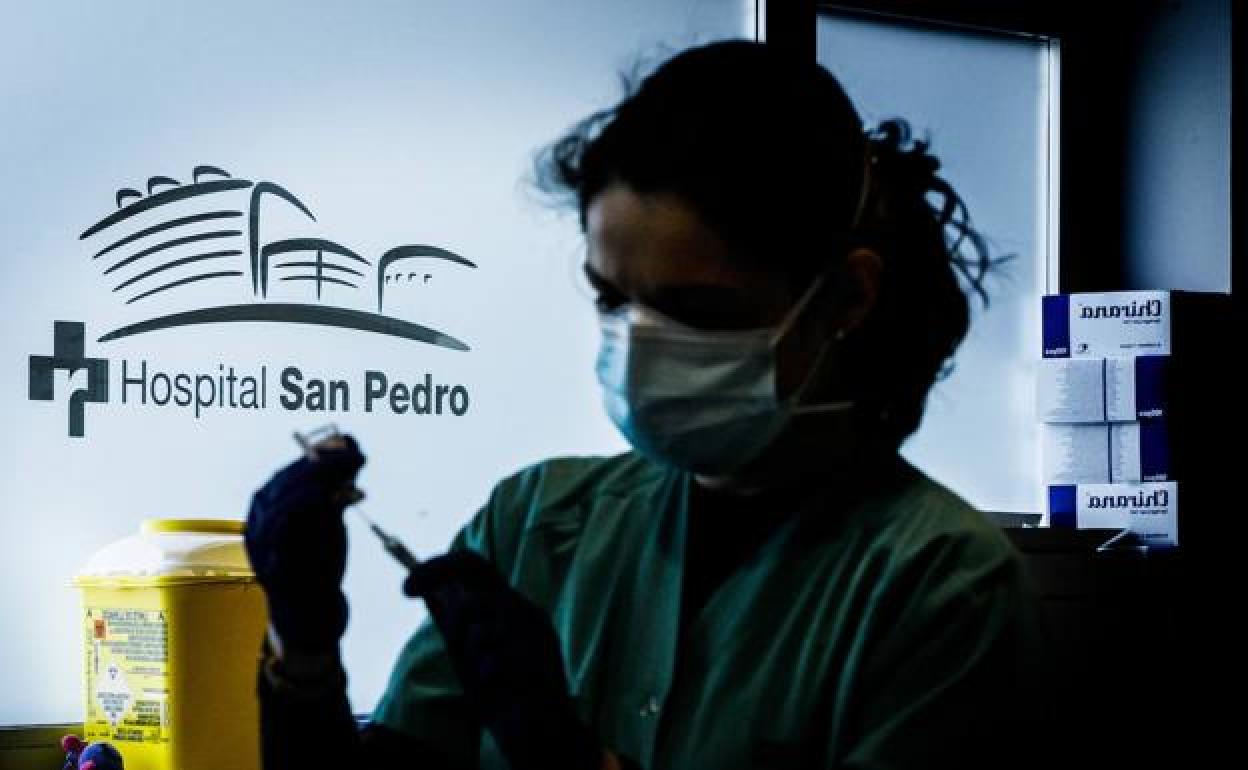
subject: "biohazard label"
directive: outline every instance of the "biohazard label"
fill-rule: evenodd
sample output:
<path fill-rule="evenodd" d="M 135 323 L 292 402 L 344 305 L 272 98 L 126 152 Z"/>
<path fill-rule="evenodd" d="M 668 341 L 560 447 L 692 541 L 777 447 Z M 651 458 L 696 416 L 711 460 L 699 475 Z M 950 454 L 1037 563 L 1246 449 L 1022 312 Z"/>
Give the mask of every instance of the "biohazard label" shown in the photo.
<path fill-rule="evenodd" d="M 169 739 L 168 679 L 168 623 L 162 610 L 110 608 L 90 608 L 86 611 L 84 640 L 86 645 L 87 713 L 85 729 L 87 740 L 127 741 L 146 743 L 167 743 Z"/>

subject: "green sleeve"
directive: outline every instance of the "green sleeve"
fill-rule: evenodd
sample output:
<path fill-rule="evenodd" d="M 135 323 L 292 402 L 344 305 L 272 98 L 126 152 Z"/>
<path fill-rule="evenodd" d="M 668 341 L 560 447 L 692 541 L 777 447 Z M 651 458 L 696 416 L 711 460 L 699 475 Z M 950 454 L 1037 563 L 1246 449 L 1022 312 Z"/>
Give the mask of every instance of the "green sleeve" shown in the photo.
<path fill-rule="evenodd" d="M 862 663 L 857 702 L 843 728 L 839 767 L 852 770 L 946 767 L 1019 767 L 1027 744 L 1035 742 L 1040 651 L 1036 606 L 1019 559 L 1005 543 L 999 545 L 938 540 L 899 569 L 876 615 L 881 621 Z"/>
<path fill-rule="evenodd" d="M 427 617 L 401 650 L 385 690 L 372 715 L 372 721 L 409 736 L 438 751 L 457 766 L 474 767 L 478 765 L 482 729 L 468 710 L 457 678 L 446 655 L 440 633 Z M 514 552 L 523 522 L 512 513 L 522 513 L 522 501 L 536 471 L 530 470 L 512 477 L 496 486 L 488 501 L 453 539 L 450 549 L 470 549 L 480 553 L 506 570 L 506 562 Z"/>

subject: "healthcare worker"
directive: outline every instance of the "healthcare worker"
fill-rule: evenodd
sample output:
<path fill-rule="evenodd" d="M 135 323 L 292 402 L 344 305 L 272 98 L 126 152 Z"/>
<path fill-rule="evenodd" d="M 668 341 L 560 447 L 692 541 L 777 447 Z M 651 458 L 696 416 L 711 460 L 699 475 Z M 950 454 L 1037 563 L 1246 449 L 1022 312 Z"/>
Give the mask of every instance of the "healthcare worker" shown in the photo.
<path fill-rule="evenodd" d="M 431 614 L 399 653 L 387 690 L 361 730 L 353 718 L 337 647 L 346 625 L 344 511 L 364 457 L 351 437 L 339 437 L 285 468 L 256 493 L 248 516 L 247 547 L 270 606 L 271 627 L 259 674 L 265 764 L 269 768 L 511 768 L 515 770 L 1017 767 L 1035 703 L 1035 610 L 1018 557 L 1001 532 L 959 497 L 900 459 L 897 447 L 919 424 L 927 394 L 968 329 L 968 299 L 993 263 L 933 156 L 898 120 L 867 130 L 832 74 L 756 43 L 726 41 L 688 50 L 668 60 L 616 107 L 589 118 L 542 155 L 543 185 L 576 205 L 589 244 L 584 269 L 597 294 L 602 341 L 597 366 L 607 412 L 635 449 L 623 455 L 548 459 L 501 481 L 443 555 L 425 562 L 403 585 Z"/>

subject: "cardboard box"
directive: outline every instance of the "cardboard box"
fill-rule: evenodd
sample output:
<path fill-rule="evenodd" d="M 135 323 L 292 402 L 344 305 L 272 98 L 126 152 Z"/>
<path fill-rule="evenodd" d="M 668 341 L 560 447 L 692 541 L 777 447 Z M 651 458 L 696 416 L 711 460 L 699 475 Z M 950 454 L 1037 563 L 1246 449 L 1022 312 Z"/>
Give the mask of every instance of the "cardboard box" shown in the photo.
<path fill-rule="evenodd" d="M 1043 296 L 1042 300 L 1043 358 L 1099 358 L 1148 354 L 1167 354 L 1171 352 L 1171 293 L 1167 291 L 1078 293 Z"/>
<path fill-rule="evenodd" d="M 1167 482 L 1136 484 L 1104 484 L 1050 485 L 1048 489 L 1049 526 L 1085 529 L 1129 529 L 1150 545 L 1167 546 L 1178 546 L 1177 482 Z"/>
<path fill-rule="evenodd" d="M 1180 291 L 1122 291 L 1118 292 L 1093 292 L 1047 295 L 1042 298 L 1042 358 L 1096 358 L 1175 354 L 1206 360 L 1225 349 L 1224 331 L 1234 326 L 1229 294 Z"/>
<path fill-rule="evenodd" d="M 1144 422 L 1094 424 L 1051 424 L 1042 426 L 1042 446 L 1043 480 L 1050 484 L 1124 483 L 1166 481 L 1174 480 L 1169 432 L 1167 422 L 1156 420 Z"/>
<path fill-rule="evenodd" d="M 1040 421 L 1047 423 L 1095 423 L 1161 419 L 1166 417 L 1169 398 L 1168 375 L 1171 357 L 1166 355 L 1147 355 L 1134 357 L 1049 359 L 1041 360 L 1037 375 L 1037 414 Z"/>

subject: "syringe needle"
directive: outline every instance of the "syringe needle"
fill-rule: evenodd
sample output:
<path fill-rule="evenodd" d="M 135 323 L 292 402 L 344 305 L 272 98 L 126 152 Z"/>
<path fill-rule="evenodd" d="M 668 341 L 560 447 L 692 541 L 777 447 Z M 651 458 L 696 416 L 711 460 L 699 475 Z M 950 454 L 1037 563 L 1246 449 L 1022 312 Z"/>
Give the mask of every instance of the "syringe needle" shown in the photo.
<path fill-rule="evenodd" d="M 353 505 L 348 508 L 355 512 L 360 518 L 364 522 L 371 528 L 375 530 L 377 526 L 374 521 L 365 514 L 363 512 L 358 505 Z"/>
<path fill-rule="evenodd" d="M 411 553 L 401 541 L 386 532 L 360 509 L 358 503 L 364 499 L 364 493 L 357 488 L 351 487 L 346 492 L 346 503 L 380 540 L 387 552 L 409 570 L 413 570 L 422 565 L 420 561 Z M 332 424 L 305 436 L 295 431 L 294 438 L 309 461 L 316 462 L 318 458 L 316 452 L 317 444 L 312 441 L 310 437 L 317 434 L 328 433 L 329 438 L 324 441 L 331 441 L 338 437 L 337 427 Z"/>
<path fill-rule="evenodd" d="M 384 530 L 360 510 L 359 506 L 350 506 L 378 538 L 387 552 L 409 570 L 414 569 L 420 565 L 419 561 L 406 547 L 402 542 Z"/>

